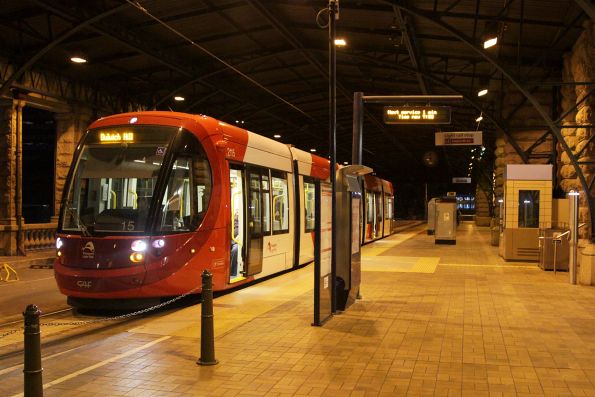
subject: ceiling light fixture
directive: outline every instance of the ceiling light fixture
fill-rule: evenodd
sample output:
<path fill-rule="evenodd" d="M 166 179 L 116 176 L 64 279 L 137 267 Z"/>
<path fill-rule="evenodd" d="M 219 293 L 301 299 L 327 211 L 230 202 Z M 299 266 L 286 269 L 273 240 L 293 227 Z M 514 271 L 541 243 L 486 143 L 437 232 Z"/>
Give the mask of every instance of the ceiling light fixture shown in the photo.
<path fill-rule="evenodd" d="M 174 100 L 180 102 L 185 100 L 186 99 L 182 96 L 176 96 L 175 95 Z"/>
<path fill-rule="evenodd" d="M 483 116 L 481 114 L 479 117 L 474 120 L 477 122 L 479 122 L 483 120 Z"/>
<path fill-rule="evenodd" d="M 479 84 L 477 96 L 480 97 L 485 95 L 488 93 L 489 79 L 487 78 L 480 78 L 479 80 Z"/>
<path fill-rule="evenodd" d="M 74 63 L 83 64 L 81 63 L 86 63 L 87 61 L 86 59 L 79 56 L 74 56 L 70 58 L 70 61 Z"/>
<path fill-rule="evenodd" d="M 496 45 L 498 41 L 498 37 L 500 28 L 497 21 L 487 21 L 485 25 L 484 32 L 482 35 L 483 45 L 483 49 L 487 49 Z"/>
<path fill-rule="evenodd" d="M 338 47 L 343 47 L 347 45 L 346 40 L 342 38 L 339 38 L 334 40 L 334 44 Z"/>
<path fill-rule="evenodd" d="M 281 137 L 281 135 L 280 134 L 276 134 L 272 136 L 276 139 L 280 139 Z"/>
<path fill-rule="evenodd" d="M 310 151 L 311 152 L 313 153 L 317 151 L 316 150 L 315 148 L 311 148 Z"/>
<path fill-rule="evenodd" d="M 487 38 L 489 39 L 485 40 L 483 45 L 484 47 L 484 49 L 486 49 L 496 45 L 497 43 L 498 38 L 497 37 L 493 37 L 491 38 Z"/>

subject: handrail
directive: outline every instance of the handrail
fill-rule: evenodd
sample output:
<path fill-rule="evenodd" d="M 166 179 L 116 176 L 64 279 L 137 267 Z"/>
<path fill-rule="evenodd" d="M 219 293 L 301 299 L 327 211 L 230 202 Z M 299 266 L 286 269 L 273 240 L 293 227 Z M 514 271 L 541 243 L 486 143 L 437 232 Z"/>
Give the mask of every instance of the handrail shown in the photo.
<path fill-rule="evenodd" d="M 112 206 L 113 209 L 116 209 L 117 203 L 117 195 L 115 191 L 114 190 L 110 190 L 110 194 L 111 194 L 113 199 Z"/>
<path fill-rule="evenodd" d="M 241 240 L 236 238 L 234 235 L 235 230 L 235 215 L 236 211 L 235 202 L 236 202 L 235 198 L 239 195 L 241 195 L 241 193 L 240 192 L 236 192 L 232 195 L 231 210 L 231 215 L 232 213 L 231 222 L 231 237 L 232 241 L 236 242 L 240 247 L 241 245 Z M 239 235 L 239 230 L 238 232 L 238 237 Z"/>
<path fill-rule="evenodd" d="M 137 209 L 138 207 L 138 195 L 135 191 L 131 190 L 129 190 L 129 193 L 133 195 L 134 197 L 133 209 Z"/>

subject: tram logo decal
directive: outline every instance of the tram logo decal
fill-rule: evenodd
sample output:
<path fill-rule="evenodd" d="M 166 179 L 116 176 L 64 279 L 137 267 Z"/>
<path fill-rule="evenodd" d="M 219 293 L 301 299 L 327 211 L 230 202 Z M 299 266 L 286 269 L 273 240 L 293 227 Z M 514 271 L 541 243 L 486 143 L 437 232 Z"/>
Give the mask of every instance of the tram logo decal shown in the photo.
<path fill-rule="evenodd" d="M 268 241 L 267 247 L 268 245 L 268 251 L 272 253 L 276 252 L 277 250 L 277 244 L 269 242 Z"/>
<path fill-rule="evenodd" d="M 94 259 L 95 253 L 95 248 L 93 242 L 89 241 L 85 245 L 82 250 L 82 258 L 87 259 Z"/>

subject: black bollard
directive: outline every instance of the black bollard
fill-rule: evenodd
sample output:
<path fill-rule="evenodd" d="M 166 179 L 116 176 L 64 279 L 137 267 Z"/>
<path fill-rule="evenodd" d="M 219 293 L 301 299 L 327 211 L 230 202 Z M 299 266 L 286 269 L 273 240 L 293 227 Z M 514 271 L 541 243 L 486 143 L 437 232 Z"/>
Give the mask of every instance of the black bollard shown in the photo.
<path fill-rule="evenodd" d="M 201 354 L 199 359 L 197 362 L 198 365 L 214 365 L 219 363 L 215 358 L 214 337 L 213 304 L 212 279 L 212 275 L 209 271 L 205 269 L 202 274 L 202 292 L 201 315 Z"/>
<path fill-rule="evenodd" d="M 39 316 L 41 312 L 37 306 L 32 304 L 28 306 L 23 314 L 24 318 L 24 397 L 43 397 L 43 388 L 41 359 L 40 332 Z"/>

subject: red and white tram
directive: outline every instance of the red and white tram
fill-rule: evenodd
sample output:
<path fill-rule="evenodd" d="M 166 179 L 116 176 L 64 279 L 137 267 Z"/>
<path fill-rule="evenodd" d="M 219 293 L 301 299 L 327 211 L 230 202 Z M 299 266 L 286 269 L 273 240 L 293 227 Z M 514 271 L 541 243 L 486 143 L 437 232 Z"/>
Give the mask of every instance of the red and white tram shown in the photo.
<path fill-rule="evenodd" d="M 314 257 L 315 184 L 329 179 L 329 161 L 322 158 L 206 116 L 169 112 L 139 112 L 116 115 L 100 119 L 91 125 L 79 145 L 65 186 L 56 243 L 57 257 L 54 269 L 59 288 L 73 306 L 108 305 L 108 300 L 117 300 L 120 307 L 123 299 L 135 306 L 152 303 L 149 299 L 183 294 L 200 285 L 202 271 L 207 268 L 213 273 L 213 290 L 224 290 L 311 262 Z"/>
<path fill-rule="evenodd" d="M 364 183 L 363 205 L 366 211 L 362 211 L 363 216 L 362 227 L 362 244 L 370 242 L 387 236 L 392 233 L 392 225 L 394 213 L 394 190 L 391 182 L 379 178 L 371 175 L 365 175 L 363 179 Z"/>

